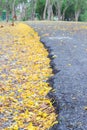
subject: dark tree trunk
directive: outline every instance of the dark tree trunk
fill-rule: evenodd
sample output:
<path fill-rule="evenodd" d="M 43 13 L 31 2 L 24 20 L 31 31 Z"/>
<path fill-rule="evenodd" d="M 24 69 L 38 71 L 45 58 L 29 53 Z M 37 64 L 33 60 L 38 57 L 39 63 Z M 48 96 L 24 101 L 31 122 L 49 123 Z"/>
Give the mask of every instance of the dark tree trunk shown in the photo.
<path fill-rule="evenodd" d="M 62 19 L 64 22 L 65 16 L 65 14 L 68 7 L 65 7 L 64 11 L 63 9 Z"/>

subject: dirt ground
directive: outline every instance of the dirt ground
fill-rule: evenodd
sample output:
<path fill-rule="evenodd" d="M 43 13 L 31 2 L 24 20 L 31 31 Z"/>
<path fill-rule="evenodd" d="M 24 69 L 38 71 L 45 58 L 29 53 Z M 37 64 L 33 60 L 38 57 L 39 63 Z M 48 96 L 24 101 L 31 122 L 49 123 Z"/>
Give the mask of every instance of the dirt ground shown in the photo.
<path fill-rule="evenodd" d="M 50 56 L 52 60 L 51 64 L 52 64 L 55 70 L 59 70 L 57 74 L 56 72 L 53 78 L 53 89 L 54 87 L 55 91 L 53 94 L 56 100 L 56 107 L 58 107 L 58 111 L 59 115 L 58 118 L 59 124 L 55 125 L 52 129 L 53 130 L 87 130 L 87 112 L 86 108 L 87 104 L 87 23 L 83 23 L 65 22 L 51 22 L 47 21 L 43 22 L 26 22 L 27 24 L 31 26 L 38 32 L 42 42 L 43 42 L 50 52 Z"/>

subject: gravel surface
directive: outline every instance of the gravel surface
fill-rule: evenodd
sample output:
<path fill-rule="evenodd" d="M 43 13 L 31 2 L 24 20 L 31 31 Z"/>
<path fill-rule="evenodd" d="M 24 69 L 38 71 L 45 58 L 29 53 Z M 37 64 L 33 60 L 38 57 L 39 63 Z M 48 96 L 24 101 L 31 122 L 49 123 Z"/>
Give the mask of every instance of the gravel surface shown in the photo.
<path fill-rule="evenodd" d="M 51 64 L 52 62 L 55 66 L 54 65 L 55 70 L 58 70 L 58 73 L 55 73 L 53 83 L 53 87 L 55 90 L 54 94 L 53 94 L 56 100 L 56 106 L 58 103 L 58 111 L 59 115 L 58 118 L 59 124 L 55 125 L 51 130 L 87 130 L 87 110 L 85 110 L 85 108 L 87 105 L 87 23 L 83 23 L 63 22 L 51 22 L 47 21 L 49 22 L 27 22 L 27 24 L 31 25 L 39 34 L 41 38 L 41 40 L 49 50 L 52 61 Z"/>

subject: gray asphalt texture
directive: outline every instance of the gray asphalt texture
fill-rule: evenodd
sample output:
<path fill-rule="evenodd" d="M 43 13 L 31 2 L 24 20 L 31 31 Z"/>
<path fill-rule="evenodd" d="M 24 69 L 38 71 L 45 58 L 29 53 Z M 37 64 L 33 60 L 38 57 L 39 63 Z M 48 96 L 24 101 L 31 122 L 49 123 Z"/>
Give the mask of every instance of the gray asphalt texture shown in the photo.
<path fill-rule="evenodd" d="M 51 130 L 87 130 L 87 110 L 85 110 L 85 108 L 87 105 L 87 23 L 82 23 L 62 22 L 51 22 L 47 21 L 49 22 L 27 22 L 27 24 L 28 24 L 34 28 L 39 34 L 39 35 L 41 38 L 41 40 L 50 51 L 50 55 L 52 60 L 51 64 L 52 62 L 57 71 L 58 69 L 58 73 L 55 73 L 53 83 L 53 87 L 55 90 L 54 94 L 56 101 L 58 109 L 58 114 L 59 112 L 58 118 L 59 124 L 55 125 L 54 126 Z"/>

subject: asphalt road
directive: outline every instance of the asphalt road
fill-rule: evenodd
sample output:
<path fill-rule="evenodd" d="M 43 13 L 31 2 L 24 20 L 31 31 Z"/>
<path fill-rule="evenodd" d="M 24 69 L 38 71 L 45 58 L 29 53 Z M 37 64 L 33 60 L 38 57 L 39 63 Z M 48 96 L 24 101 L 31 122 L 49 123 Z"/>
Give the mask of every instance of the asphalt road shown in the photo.
<path fill-rule="evenodd" d="M 41 38 L 42 43 L 43 42 L 50 52 L 50 56 L 52 60 L 51 63 L 52 63 L 55 70 L 54 72 L 56 72 L 57 69 L 59 73 L 55 73 L 53 82 L 53 88 L 55 89 L 54 96 L 56 100 L 56 106 L 59 114 L 58 118 L 59 124 L 55 125 L 52 129 L 53 130 L 87 130 L 87 110 L 85 110 L 85 108 L 87 105 L 87 23 L 83 23 L 61 22 L 52 22 L 46 21 L 48 22 L 27 22 L 27 24 L 28 24 L 34 28 L 39 34 Z"/>

